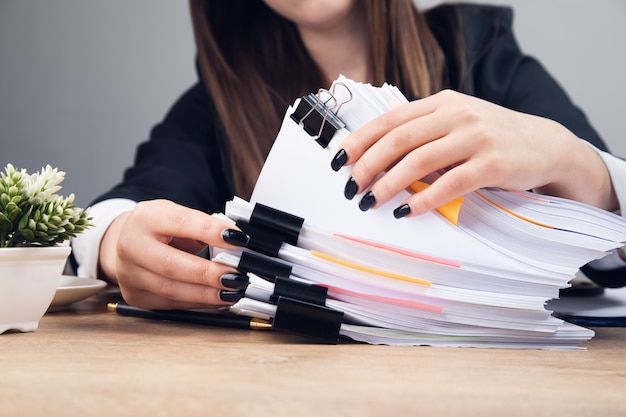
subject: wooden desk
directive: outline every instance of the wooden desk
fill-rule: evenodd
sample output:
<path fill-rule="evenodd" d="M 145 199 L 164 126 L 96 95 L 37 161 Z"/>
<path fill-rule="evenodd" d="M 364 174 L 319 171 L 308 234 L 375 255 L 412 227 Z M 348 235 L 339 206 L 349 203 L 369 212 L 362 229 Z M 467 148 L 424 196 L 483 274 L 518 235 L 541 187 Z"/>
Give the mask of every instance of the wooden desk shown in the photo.
<path fill-rule="evenodd" d="M 294 336 L 273 332 L 220 329 L 118 316 L 106 311 L 105 304 L 116 297 L 99 294 L 62 312 L 46 314 L 34 333 L 13 333 L 0 335 L 0 416 L 223 416 L 435 416 L 602 416 L 626 416 L 626 328 L 599 328 L 595 339 L 587 344 L 588 351 L 543 351 L 377 346 L 348 343 L 332 346 L 311 344 Z"/>

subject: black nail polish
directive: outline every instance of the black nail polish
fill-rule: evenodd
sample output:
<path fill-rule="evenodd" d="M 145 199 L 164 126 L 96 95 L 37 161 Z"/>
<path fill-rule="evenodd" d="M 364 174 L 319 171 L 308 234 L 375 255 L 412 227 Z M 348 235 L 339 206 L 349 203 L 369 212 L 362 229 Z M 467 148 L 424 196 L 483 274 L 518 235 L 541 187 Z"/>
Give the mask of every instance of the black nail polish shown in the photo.
<path fill-rule="evenodd" d="M 359 207 L 362 211 L 366 211 L 368 210 L 376 204 L 376 199 L 373 192 L 369 190 L 362 198 L 359 203 Z"/>
<path fill-rule="evenodd" d="M 393 212 L 394 218 L 398 219 L 402 218 L 410 214 L 410 206 L 407 204 L 403 204 L 395 209 Z"/>
<path fill-rule="evenodd" d="M 345 186 L 344 191 L 344 197 L 350 200 L 353 199 L 356 194 L 358 190 L 358 186 L 353 177 L 350 177 Z"/>
<path fill-rule="evenodd" d="M 236 302 L 238 301 L 245 296 L 245 292 L 244 290 L 234 291 L 224 290 L 220 290 L 219 295 L 220 300 L 221 300 L 225 302 Z"/>
<path fill-rule="evenodd" d="M 247 275 L 238 273 L 227 273 L 222 275 L 220 279 L 221 284 L 225 287 L 232 289 L 239 290 L 245 290 L 249 283 L 249 278 Z"/>
<path fill-rule="evenodd" d="M 343 167 L 347 161 L 348 157 L 347 153 L 344 149 L 340 149 L 336 154 L 331 162 L 331 168 L 335 171 L 337 171 Z"/>
<path fill-rule="evenodd" d="M 250 237 L 245 233 L 235 229 L 225 229 L 222 233 L 222 238 L 225 242 L 236 246 L 245 247 L 248 245 Z"/>

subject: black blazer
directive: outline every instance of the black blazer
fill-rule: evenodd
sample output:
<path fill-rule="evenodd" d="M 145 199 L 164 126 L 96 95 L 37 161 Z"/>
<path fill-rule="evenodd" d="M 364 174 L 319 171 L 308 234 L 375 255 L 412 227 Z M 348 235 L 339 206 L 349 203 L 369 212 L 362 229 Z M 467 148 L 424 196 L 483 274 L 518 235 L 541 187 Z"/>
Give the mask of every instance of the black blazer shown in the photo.
<path fill-rule="evenodd" d="M 426 12 L 427 21 L 446 55 L 448 70 L 448 87 L 476 96 L 514 110 L 550 118 L 561 123 L 577 135 L 603 150 L 607 150 L 606 146 L 580 110 L 574 105 L 560 86 L 535 59 L 522 53 L 516 42 L 512 29 L 513 12 L 510 8 L 464 4 L 440 6 Z M 137 149 L 134 165 L 125 171 L 123 181 L 96 199 L 93 203 L 111 198 L 125 198 L 137 201 L 163 198 L 210 213 L 223 211 L 225 202 L 233 198 L 232 174 L 228 159 L 221 154 L 228 146 L 212 101 L 200 79 L 172 107 L 162 122 L 153 128 L 149 140 L 141 144 Z M 596 281 L 607 286 L 612 283 L 626 286 L 626 268 L 614 271 L 595 271 L 588 268 L 586 272 Z M 455 53 L 459 44 L 464 49 L 465 73 Z M 452 34 L 461 33 L 460 37 Z"/>

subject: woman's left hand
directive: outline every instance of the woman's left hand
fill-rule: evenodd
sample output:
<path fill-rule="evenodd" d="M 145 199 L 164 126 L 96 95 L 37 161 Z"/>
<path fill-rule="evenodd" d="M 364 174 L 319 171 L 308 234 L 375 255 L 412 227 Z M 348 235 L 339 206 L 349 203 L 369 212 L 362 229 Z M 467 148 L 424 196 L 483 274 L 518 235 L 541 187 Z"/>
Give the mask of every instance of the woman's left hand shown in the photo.
<path fill-rule="evenodd" d="M 611 210 L 617 203 L 607 169 L 597 152 L 560 124 L 548 119 L 514 111 L 480 99 L 449 90 L 445 90 L 429 97 L 399 106 L 378 117 L 346 138 L 333 162 L 333 168 L 337 169 L 345 164 L 353 164 L 351 178 L 346 187 L 346 197 L 350 198 L 371 186 L 360 202 L 362 211 L 381 205 L 416 181 L 436 172 L 443 173 L 428 188 L 411 196 L 401 210 L 396 210 L 396 217 L 422 214 L 458 197 L 483 187 L 499 187 L 511 190 L 535 190 L 539 192 L 578 200 Z"/>

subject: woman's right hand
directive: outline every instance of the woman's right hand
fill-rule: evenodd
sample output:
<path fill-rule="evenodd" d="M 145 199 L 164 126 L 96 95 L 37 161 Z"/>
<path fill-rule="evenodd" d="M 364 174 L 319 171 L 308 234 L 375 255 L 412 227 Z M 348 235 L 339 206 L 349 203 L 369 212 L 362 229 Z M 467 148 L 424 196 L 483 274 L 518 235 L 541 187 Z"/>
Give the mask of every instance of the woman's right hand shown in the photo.
<path fill-rule="evenodd" d="M 247 284 L 247 277 L 231 267 L 217 263 L 196 255 L 208 245 L 230 249 L 247 244 L 248 236 L 228 222 L 199 211 L 164 200 L 139 202 L 133 210 L 122 214 L 113 221 L 102 238 L 99 257 L 100 272 L 110 281 L 117 283 L 126 302 L 137 307 L 149 309 L 171 309 L 208 308 L 228 305 L 240 298 Z"/>

